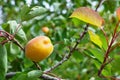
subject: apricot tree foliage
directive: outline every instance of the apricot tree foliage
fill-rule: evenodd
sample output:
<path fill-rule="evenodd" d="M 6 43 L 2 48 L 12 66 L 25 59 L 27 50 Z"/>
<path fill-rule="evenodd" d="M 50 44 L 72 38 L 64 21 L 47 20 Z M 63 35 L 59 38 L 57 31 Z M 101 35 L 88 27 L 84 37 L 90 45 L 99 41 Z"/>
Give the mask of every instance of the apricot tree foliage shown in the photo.
<path fill-rule="evenodd" d="M 118 58 L 119 52 L 119 38 L 120 30 L 119 32 L 120 9 L 116 7 L 116 12 L 118 19 L 117 19 L 115 15 L 116 21 L 115 25 L 112 25 L 112 30 L 110 34 L 107 33 L 110 31 L 106 31 L 106 19 L 104 20 L 97 11 L 100 6 L 103 5 L 104 0 L 100 0 L 94 11 L 92 8 L 86 6 L 77 8 L 74 11 L 70 10 L 71 14 L 66 14 L 70 16 L 64 17 L 65 15 L 59 15 L 59 7 L 65 6 L 59 3 L 55 3 L 52 5 L 57 6 L 55 12 L 53 12 L 44 7 L 40 6 L 31 6 L 23 5 L 20 10 L 19 14 L 15 20 L 11 20 L 11 19 L 6 23 L 4 22 L 0 27 L 0 57 L 1 55 L 0 62 L 1 63 L 0 70 L 0 79 L 3 80 L 6 78 L 11 78 L 11 80 L 26 80 L 30 79 L 32 80 L 36 80 L 40 78 L 50 80 L 59 80 L 63 78 L 68 79 L 89 79 L 94 76 L 98 80 L 102 78 L 113 79 L 118 79 L 120 72 L 118 71 L 119 67 L 117 63 L 119 63 L 119 56 Z M 42 62 L 36 63 L 37 62 L 34 63 L 28 59 L 24 56 L 24 47 L 27 42 L 28 41 L 34 37 L 38 36 L 39 35 L 47 35 L 42 32 L 42 28 L 38 26 L 47 26 L 45 25 L 49 26 L 50 32 L 49 30 L 49 34 L 47 34 L 51 39 L 54 45 L 54 51 L 51 56 Z M 41 66 L 41 71 L 36 69 L 40 69 Z M 59 74 L 61 73 L 61 70 L 63 74 Z M 71 75 L 70 73 L 71 71 L 72 73 Z M 77 23 L 77 28 L 76 26 Z M 87 74 L 90 73 L 89 75 Z"/>

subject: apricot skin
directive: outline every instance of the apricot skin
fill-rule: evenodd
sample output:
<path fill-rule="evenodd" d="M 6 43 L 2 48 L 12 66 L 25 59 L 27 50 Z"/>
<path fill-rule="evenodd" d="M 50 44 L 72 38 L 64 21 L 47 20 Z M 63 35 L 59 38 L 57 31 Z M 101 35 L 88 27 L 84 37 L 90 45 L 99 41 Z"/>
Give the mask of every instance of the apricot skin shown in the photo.
<path fill-rule="evenodd" d="M 34 38 L 28 42 L 25 48 L 25 53 L 26 57 L 35 62 L 37 62 L 41 61 L 46 58 L 53 52 L 53 47 L 54 49 L 52 42 L 51 44 L 51 40 L 46 36 L 39 36 Z"/>
<path fill-rule="evenodd" d="M 47 34 L 48 32 L 49 34 L 49 28 L 47 27 L 42 27 L 42 31 Z"/>

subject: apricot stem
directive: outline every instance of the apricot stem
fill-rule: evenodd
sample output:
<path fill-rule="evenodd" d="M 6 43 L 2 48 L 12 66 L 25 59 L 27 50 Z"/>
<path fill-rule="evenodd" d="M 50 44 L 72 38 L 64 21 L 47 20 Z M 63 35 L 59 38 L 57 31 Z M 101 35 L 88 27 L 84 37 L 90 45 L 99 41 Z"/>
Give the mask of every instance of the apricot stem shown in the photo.
<path fill-rule="evenodd" d="M 37 62 L 33 61 L 33 62 L 38 69 L 39 70 L 41 70 L 41 68 L 39 64 Z"/>

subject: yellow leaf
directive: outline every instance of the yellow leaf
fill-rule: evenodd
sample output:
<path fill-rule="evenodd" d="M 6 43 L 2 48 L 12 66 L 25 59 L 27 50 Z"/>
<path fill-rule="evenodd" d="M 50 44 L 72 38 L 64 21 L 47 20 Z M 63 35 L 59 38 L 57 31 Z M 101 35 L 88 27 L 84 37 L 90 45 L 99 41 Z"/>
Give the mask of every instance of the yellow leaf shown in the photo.
<path fill-rule="evenodd" d="M 89 33 L 90 39 L 93 43 L 97 45 L 101 48 L 102 48 L 102 43 L 99 36 L 91 31 L 90 29 L 88 32 Z"/>
<path fill-rule="evenodd" d="M 118 9 L 117 7 L 116 14 L 117 16 L 120 21 L 120 6 Z"/>
<path fill-rule="evenodd" d="M 91 9 L 86 7 L 81 7 L 77 9 L 72 13 L 73 14 L 69 17 L 72 18 L 77 18 L 83 21 L 91 24 L 96 26 L 100 27 L 104 24 L 104 20 L 98 13 Z"/>

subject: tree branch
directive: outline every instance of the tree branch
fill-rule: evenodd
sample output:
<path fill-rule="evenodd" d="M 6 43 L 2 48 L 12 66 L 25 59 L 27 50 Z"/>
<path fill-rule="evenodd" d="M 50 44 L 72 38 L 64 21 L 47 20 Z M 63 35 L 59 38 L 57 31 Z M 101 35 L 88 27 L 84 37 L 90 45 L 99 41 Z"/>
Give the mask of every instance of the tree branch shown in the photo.
<path fill-rule="evenodd" d="M 70 48 L 70 52 L 64 56 L 62 60 L 50 68 L 44 71 L 46 73 L 50 72 L 55 69 L 55 68 L 59 66 L 69 59 L 73 53 L 76 49 L 78 45 L 87 32 L 87 31 L 89 24 L 87 24 L 85 28 L 83 33 L 81 34 L 79 39 L 77 40 L 75 46 L 74 44 L 73 48 Z"/>
<path fill-rule="evenodd" d="M 6 79 L 12 78 L 15 74 L 16 76 L 16 72 L 10 72 L 6 74 Z"/>
<path fill-rule="evenodd" d="M 62 60 L 50 68 L 44 71 L 46 73 L 50 72 L 55 69 L 55 68 L 59 66 L 69 59 L 73 53 L 76 49 L 78 45 L 81 41 L 87 32 L 89 25 L 88 23 L 84 29 L 83 33 L 81 33 L 79 38 L 76 42 L 74 46 L 71 48 L 70 49 L 69 53 L 64 56 Z M 98 5 L 95 10 L 96 12 L 100 6 L 101 6 L 104 1 L 105 0 L 100 0 L 99 4 Z"/>
<path fill-rule="evenodd" d="M 61 80 L 55 77 L 51 76 L 50 76 L 46 74 L 41 74 L 43 75 L 39 77 L 46 80 Z M 6 76 L 7 79 L 11 78 L 17 74 L 17 72 L 9 72 L 11 73 L 7 73 Z"/>
<path fill-rule="evenodd" d="M 42 74 L 42 76 L 40 78 L 47 80 L 61 80 L 61 79 L 54 77 L 50 76 L 46 74 Z"/>
<path fill-rule="evenodd" d="M 108 76 L 106 76 L 101 75 L 102 73 L 102 71 L 106 65 L 107 64 L 112 60 L 108 60 L 108 57 L 110 53 L 111 49 L 112 46 L 117 37 L 116 34 L 117 36 L 117 29 L 119 25 L 120 21 L 116 24 L 116 26 L 114 30 L 113 36 L 112 37 L 112 41 L 111 39 L 109 46 L 108 44 L 108 48 L 105 54 L 103 62 L 101 66 L 100 67 L 99 71 L 98 72 L 98 76 L 105 78 Z M 111 77 L 110 76 L 110 78 L 111 78 Z"/>

